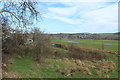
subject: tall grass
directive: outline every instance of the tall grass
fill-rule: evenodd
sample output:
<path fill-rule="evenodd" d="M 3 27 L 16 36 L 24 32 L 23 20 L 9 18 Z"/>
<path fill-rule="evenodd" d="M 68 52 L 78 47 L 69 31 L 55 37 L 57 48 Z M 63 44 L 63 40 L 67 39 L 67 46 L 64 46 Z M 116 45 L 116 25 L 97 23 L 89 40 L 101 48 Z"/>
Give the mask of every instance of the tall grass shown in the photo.
<path fill-rule="evenodd" d="M 83 60 L 106 60 L 107 58 L 107 56 L 101 51 L 93 50 L 84 48 L 78 47 L 74 45 L 70 45 L 72 46 L 69 46 L 69 50 L 71 51 L 69 55 L 71 59 L 72 58 Z"/>

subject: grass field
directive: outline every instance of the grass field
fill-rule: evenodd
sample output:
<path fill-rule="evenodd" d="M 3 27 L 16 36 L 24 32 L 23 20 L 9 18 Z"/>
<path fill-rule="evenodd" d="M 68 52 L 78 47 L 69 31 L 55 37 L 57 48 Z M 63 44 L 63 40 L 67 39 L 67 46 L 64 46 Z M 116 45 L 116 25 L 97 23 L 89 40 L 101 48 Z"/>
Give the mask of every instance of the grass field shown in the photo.
<path fill-rule="evenodd" d="M 98 74 L 100 75 L 96 75 L 96 74 L 98 70 L 96 69 L 90 69 L 91 75 L 88 75 L 82 72 L 76 72 L 75 71 L 74 76 L 65 76 L 61 74 L 62 73 L 55 71 L 59 69 L 59 70 L 63 70 L 68 67 L 69 67 L 73 66 L 71 67 L 77 66 L 74 62 L 70 61 L 69 62 L 65 62 L 64 58 L 63 60 L 57 59 L 44 59 L 42 63 L 38 63 L 30 58 L 28 57 L 18 58 L 16 57 L 12 58 L 16 61 L 12 64 L 9 64 L 8 67 L 9 74 L 8 72 L 9 77 L 13 75 L 13 74 L 10 73 L 12 72 L 16 73 L 15 77 L 24 78 L 101 78 L 103 74 L 104 75 L 109 75 L 110 78 L 116 78 L 118 77 L 117 68 L 118 70 L 117 66 L 118 64 L 117 60 L 116 55 L 112 54 L 108 54 L 109 58 L 109 60 L 111 60 L 116 63 L 115 71 L 114 72 L 102 73 Z M 105 62 L 100 62 L 94 63 L 90 61 L 82 61 L 84 62 L 86 66 L 89 66 L 102 64 Z"/>
<path fill-rule="evenodd" d="M 102 76 L 109 76 L 109 78 L 117 78 L 118 76 L 118 58 L 117 54 L 106 53 L 108 60 L 106 61 L 98 61 L 94 62 L 86 60 L 83 60 L 82 63 L 84 63 L 83 67 L 85 67 L 89 69 L 89 74 L 81 71 L 76 71 L 72 74 L 75 76 L 66 76 L 61 74 L 61 71 L 67 72 L 68 71 L 70 67 L 80 67 L 82 66 L 78 66 L 72 59 L 67 59 L 63 57 L 61 58 L 52 58 L 54 57 L 49 58 L 45 58 L 40 62 L 39 63 L 31 58 L 29 57 L 13 57 L 11 58 L 12 64 L 8 64 L 8 68 L 7 66 L 8 71 L 7 75 L 4 75 L 9 78 L 11 77 L 27 78 L 106 78 Z M 113 44 L 111 45 L 105 45 L 105 49 L 108 50 L 118 51 L 118 41 L 104 40 L 79 40 L 73 39 L 69 41 L 71 41 L 80 42 L 78 43 L 69 43 L 64 41 L 68 41 L 68 39 L 55 39 L 51 41 L 53 42 L 52 43 L 70 44 L 76 44 L 77 46 L 81 46 L 88 47 L 97 48 L 101 49 L 102 43 L 103 42 L 105 44 Z M 108 63 L 111 62 L 111 61 L 115 63 L 114 71 L 112 72 L 105 72 L 107 73 L 101 72 L 98 75 L 98 73 L 101 69 L 102 66 L 100 65 L 104 65 L 104 67 L 108 67 L 110 68 Z M 68 50 L 63 49 L 55 47 L 54 48 L 55 50 L 59 52 L 61 52 L 65 54 L 69 52 Z M 91 68 L 94 64 L 96 67 L 95 69 Z"/>
<path fill-rule="evenodd" d="M 107 50 L 118 51 L 118 41 L 116 40 L 89 40 L 75 39 L 53 39 L 52 42 L 55 43 L 68 44 L 74 44 L 80 46 L 86 47 L 90 47 L 95 48 L 102 49 L 102 44 L 104 44 L 104 49 Z M 64 41 L 71 41 L 80 42 L 78 43 L 69 43 Z M 110 45 L 109 46 L 109 44 L 110 44 Z"/>
<path fill-rule="evenodd" d="M 115 71 L 114 72 L 102 73 L 97 74 L 98 69 L 91 69 L 91 68 L 89 69 L 91 73 L 91 75 L 85 74 L 87 73 L 80 72 L 76 72 L 75 71 L 74 76 L 66 76 L 62 75 L 59 71 L 58 73 L 57 70 L 63 70 L 66 72 L 68 71 L 65 71 L 68 68 L 72 66 L 73 67 L 78 66 L 75 63 L 69 60 L 69 62 L 65 62 L 67 61 L 64 59 L 57 59 L 47 58 L 42 61 L 42 63 L 39 63 L 35 61 L 31 58 L 27 57 L 23 57 L 17 58 L 19 57 L 14 57 L 12 58 L 14 62 L 12 63 L 14 64 L 9 64 L 8 67 L 8 77 L 12 77 L 27 78 L 105 78 L 101 76 L 108 75 L 109 75 L 110 78 L 117 78 L 118 76 L 118 64 L 117 55 L 108 53 L 107 55 L 109 59 L 109 61 L 113 61 L 116 65 L 115 67 Z M 107 61 L 101 62 L 97 61 L 97 63 L 96 63 L 89 61 L 81 61 L 87 66 L 99 65 L 102 64 L 107 63 Z"/>

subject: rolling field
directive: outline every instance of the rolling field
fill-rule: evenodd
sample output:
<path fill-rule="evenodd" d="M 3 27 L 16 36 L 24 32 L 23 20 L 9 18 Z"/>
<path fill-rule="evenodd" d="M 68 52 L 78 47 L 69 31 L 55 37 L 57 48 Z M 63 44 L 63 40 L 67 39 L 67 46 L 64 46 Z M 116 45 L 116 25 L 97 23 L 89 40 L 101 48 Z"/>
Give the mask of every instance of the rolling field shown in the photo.
<path fill-rule="evenodd" d="M 49 57 L 45 58 L 40 62 L 35 61 L 33 58 L 27 57 L 26 56 L 22 57 L 11 57 L 9 60 L 7 68 L 8 70 L 7 74 L 4 74 L 4 77 L 8 78 L 12 77 L 10 78 L 117 78 L 118 76 L 118 69 L 119 71 L 118 64 L 118 56 L 117 54 L 105 53 L 107 57 L 107 60 L 102 60 L 104 61 L 98 60 L 93 60 L 95 61 L 89 60 L 82 60 L 70 58 L 67 56 L 63 56 L 71 53 L 69 52 L 71 51 L 56 47 L 53 47 L 55 51 L 56 52 L 61 54 L 65 54 L 60 57 L 60 55 L 59 54 L 57 58 L 57 56 L 53 55 Z M 107 44 L 109 45 L 104 45 L 105 50 L 119 51 L 118 50 L 118 41 L 108 40 L 84 40 L 70 39 L 72 40 L 66 39 L 55 39 L 51 41 L 54 45 L 55 43 L 66 44 L 74 44 L 77 46 L 82 46 L 86 47 L 102 49 L 102 43 Z M 71 41 L 76 43 L 64 42 L 67 41 Z"/>
<path fill-rule="evenodd" d="M 14 60 L 13 64 L 9 64 L 8 67 L 8 73 L 4 76 L 10 78 L 16 77 L 14 78 L 106 78 L 105 76 L 109 75 L 109 78 L 117 78 L 118 76 L 118 71 L 117 73 L 118 68 L 118 64 L 117 60 L 116 55 L 112 54 L 108 54 L 109 58 L 109 61 L 98 61 L 95 63 L 96 62 L 86 61 L 80 61 L 85 65 L 81 66 L 77 65 L 73 60 L 63 59 L 52 59 L 48 58 L 44 59 L 42 63 L 38 63 L 32 59 L 28 57 L 24 57 L 20 58 L 16 57 L 12 58 Z M 105 67 L 107 67 L 111 64 L 109 64 L 111 61 L 115 63 L 116 65 L 113 72 L 101 72 L 102 68 L 100 67 L 103 67 L 103 66 L 99 66 L 101 65 L 105 65 L 104 66 Z M 77 70 L 78 71 L 73 72 L 73 76 L 69 76 L 69 70 L 72 69 L 76 69 L 78 67 L 82 67 L 84 66 L 83 70 L 84 68 L 88 69 L 88 71 L 86 72 L 82 72 L 82 68 L 81 70 L 80 68 L 81 71 Z M 63 71 L 66 75 L 61 74 Z M 95 65 L 95 69 L 91 67 L 93 66 Z M 110 66 L 109 68 L 111 68 Z M 107 64 L 109 65 L 106 65 Z M 107 71 L 107 68 L 106 69 Z"/>
<path fill-rule="evenodd" d="M 113 40 L 86 40 L 78 39 L 80 40 L 76 39 L 56 39 L 52 40 L 53 43 L 57 43 L 66 44 L 74 44 L 78 46 L 86 47 L 90 47 L 95 48 L 102 49 L 102 44 L 104 44 L 104 49 L 107 50 L 118 51 L 118 41 L 116 40 L 117 41 Z M 79 43 L 74 43 L 64 42 L 66 41 L 74 41 Z"/>

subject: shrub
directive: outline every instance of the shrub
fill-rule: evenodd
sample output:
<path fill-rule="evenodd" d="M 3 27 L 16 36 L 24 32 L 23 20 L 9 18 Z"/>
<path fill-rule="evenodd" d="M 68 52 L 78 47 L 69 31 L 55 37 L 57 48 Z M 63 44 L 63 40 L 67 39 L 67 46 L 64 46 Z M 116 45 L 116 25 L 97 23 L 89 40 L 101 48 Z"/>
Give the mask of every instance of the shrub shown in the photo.
<path fill-rule="evenodd" d="M 3 37 L 7 36 L 9 33 L 9 37 L 5 38 L 3 38 L 3 45 L 2 43 L 3 48 L 2 50 L 4 54 L 6 53 L 13 54 L 17 54 L 23 56 L 28 56 L 32 57 L 31 56 L 35 58 L 35 59 L 39 61 L 40 59 L 40 58 L 44 57 L 48 57 L 52 52 L 52 50 L 49 36 L 48 36 L 42 32 L 38 29 L 37 28 L 31 31 L 34 31 L 32 32 L 31 33 L 27 31 L 28 32 L 24 32 L 15 30 L 14 33 L 9 29 L 9 31 L 7 28 L 8 33 L 5 33 Z M 29 44 L 25 44 L 29 38 L 31 38 L 35 41 L 34 42 L 30 44 L 29 42 Z"/>
<path fill-rule="evenodd" d="M 101 51 L 87 49 L 78 47 L 74 45 L 70 45 L 72 46 L 68 46 L 71 47 L 68 49 L 72 51 L 69 53 L 70 58 L 73 58 L 83 60 L 100 60 L 107 59 L 107 57 L 104 53 L 100 52 Z"/>
<path fill-rule="evenodd" d="M 39 61 L 41 58 L 45 57 L 49 57 L 52 53 L 52 49 L 49 36 L 40 31 L 39 29 L 35 28 L 33 31 L 33 33 L 30 33 L 34 36 L 33 37 L 34 42 L 31 44 L 29 44 L 29 51 L 30 49 L 29 54 L 32 54 L 35 59 Z"/>

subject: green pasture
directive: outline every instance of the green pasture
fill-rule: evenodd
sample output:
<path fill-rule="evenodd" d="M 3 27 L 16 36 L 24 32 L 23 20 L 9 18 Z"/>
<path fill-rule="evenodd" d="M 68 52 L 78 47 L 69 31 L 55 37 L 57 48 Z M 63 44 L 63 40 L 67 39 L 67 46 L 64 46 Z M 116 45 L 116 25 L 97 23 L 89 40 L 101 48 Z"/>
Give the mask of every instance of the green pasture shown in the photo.
<path fill-rule="evenodd" d="M 118 41 L 116 40 L 89 40 L 83 39 L 85 40 L 81 39 L 53 39 L 52 42 L 55 43 L 68 44 L 74 44 L 80 46 L 86 47 L 90 47 L 95 48 L 102 49 L 102 45 L 104 44 L 104 49 L 107 50 L 118 51 Z M 79 43 L 74 43 L 64 42 L 66 41 L 74 41 Z"/>
<path fill-rule="evenodd" d="M 58 72 L 56 71 L 58 70 L 62 70 L 67 67 L 71 66 L 75 66 L 77 65 L 73 62 L 69 62 L 67 63 L 62 60 L 62 61 L 57 60 L 59 61 L 56 60 L 58 59 L 49 59 L 51 58 L 45 59 L 43 60 L 42 63 L 37 62 L 32 59 L 28 57 L 24 57 L 20 58 L 16 57 L 11 58 L 15 60 L 16 61 L 12 63 L 14 64 L 9 64 L 7 68 L 8 68 L 8 72 L 16 72 L 17 74 L 16 78 L 17 77 L 22 78 L 101 78 L 100 76 L 96 75 L 94 74 L 96 74 L 96 70 L 91 69 L 90 72 L 91 70 L 92 75 L 87 75 L 81 72 L 75 72 L 74 76 L 65 76 Z M 114 72 L 104 73 L 105 74 L 101 73 L 99 74 L 101 75 L 109 75 L 111 79 L 112 78 L 117 78 L 118 76 L 118 66 L 117 68 L 118 64 L 117 55 L 108 53 L 109 60 L 115 62 L 116 64 L 115 70 Z M 88 61 L 83 62 L 87 65 L 98 64 L 100 63 L 95 63 Z M 9 76 L 12 75 L 11 73 Z"/>

